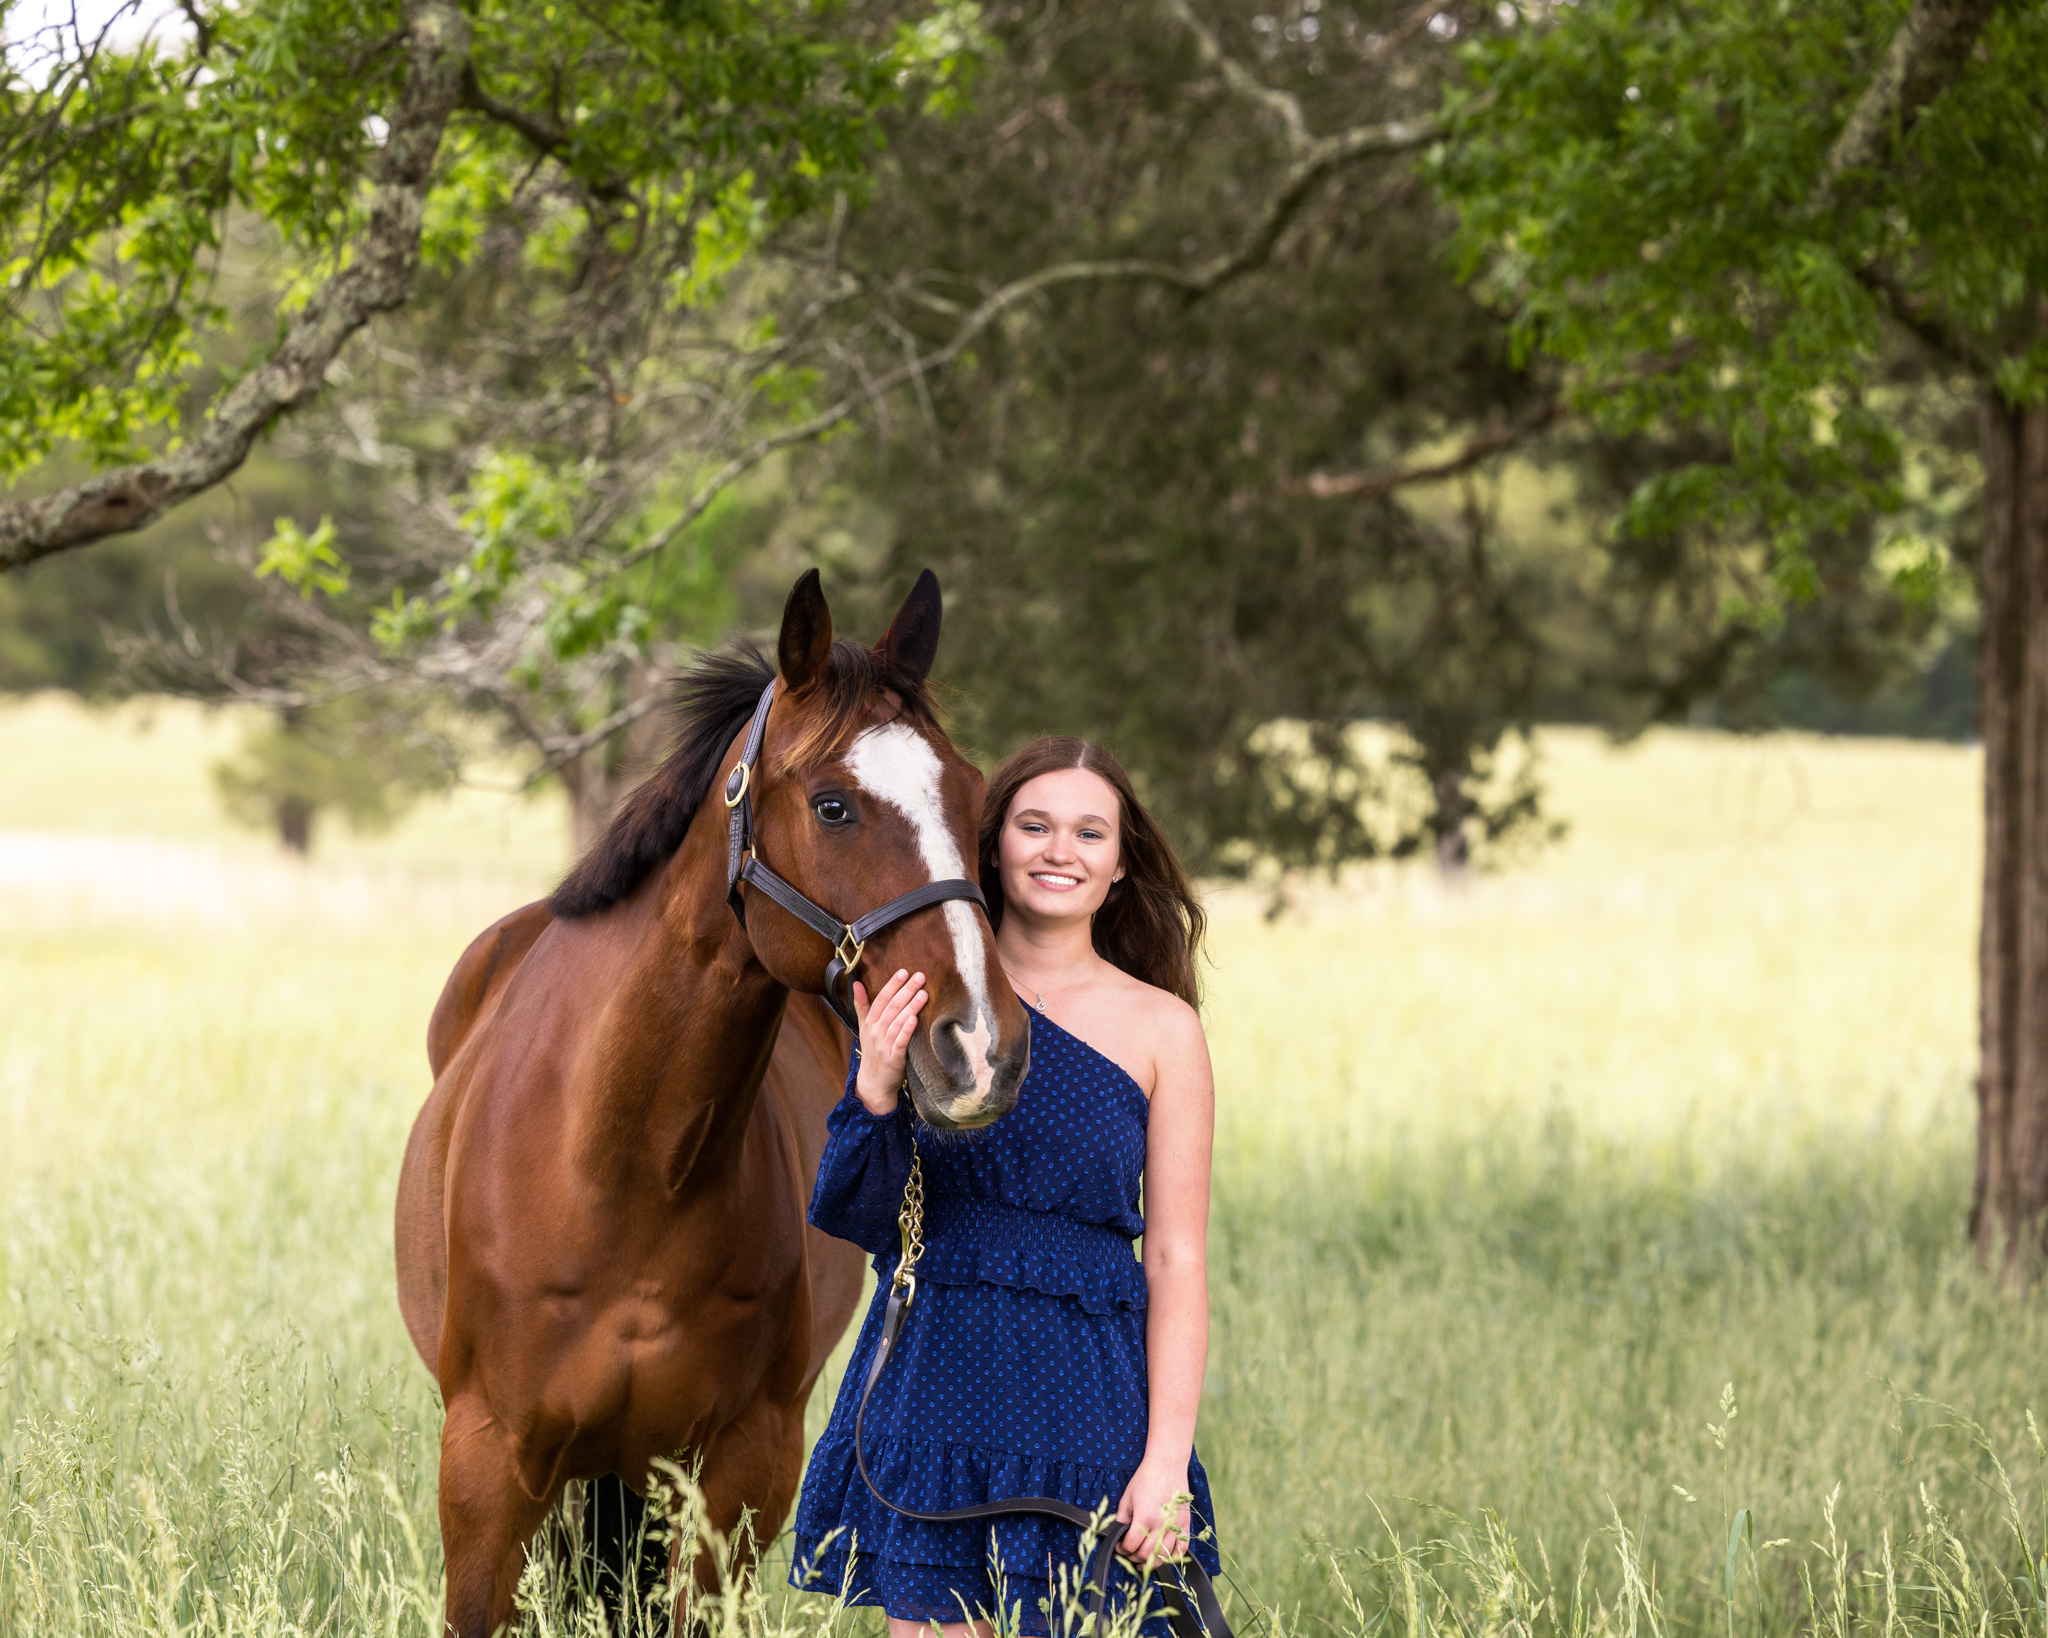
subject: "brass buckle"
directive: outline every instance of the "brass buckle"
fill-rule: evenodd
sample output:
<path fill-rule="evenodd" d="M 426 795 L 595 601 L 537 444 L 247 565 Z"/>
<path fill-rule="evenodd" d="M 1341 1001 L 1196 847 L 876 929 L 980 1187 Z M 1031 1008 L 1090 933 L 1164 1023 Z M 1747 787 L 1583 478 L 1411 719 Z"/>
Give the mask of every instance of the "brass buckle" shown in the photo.
<path fill-rule="evenodd" d="M 914 1305 L 917 1288 L 917 1280 L 915 1275 L 899 1267 L 892 1282 L 895 1287 L 904 1292 L 903 1307 L 906 1311 Z"/>
<path fill-rule="evenodd" d="M 852 927 L 847 925 L 835 947 L 835 954 L 845 972 L 850 976 L 861 959 L 865 941 L 856 941 Z"/>
<path fill-rule="evenodd" d="M 751 765 L 743 759 L 736 767 L 734 771 L 738 778 L 738 790 L 733 789 L 733 776 L 729 775 L 723 804 L 729 809 L 735 808 L 746 796 L 750 782 Z"/>

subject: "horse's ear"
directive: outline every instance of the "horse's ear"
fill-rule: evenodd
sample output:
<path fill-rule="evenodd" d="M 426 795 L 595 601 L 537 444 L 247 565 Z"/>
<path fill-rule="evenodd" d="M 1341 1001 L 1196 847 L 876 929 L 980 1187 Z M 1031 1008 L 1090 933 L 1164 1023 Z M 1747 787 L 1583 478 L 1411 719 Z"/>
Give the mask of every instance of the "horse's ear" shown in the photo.
<path fill-rule="evenodd" d="M 778 666 L 786 691 L 797 692 L 825 674 L 833 638 L 832 617 L 821 587 L 819 571 L 814 568 L 805 572 L 796 582 L 786 602 L 778 643 Z"/>
<path fill-rule="evenodd" d="M 910 676 L 922 680 L 928 673 L 937 653 L 942 616 L 942 602 L 938 580 L 929 567 L 923 570 L 875 651 Z"/>

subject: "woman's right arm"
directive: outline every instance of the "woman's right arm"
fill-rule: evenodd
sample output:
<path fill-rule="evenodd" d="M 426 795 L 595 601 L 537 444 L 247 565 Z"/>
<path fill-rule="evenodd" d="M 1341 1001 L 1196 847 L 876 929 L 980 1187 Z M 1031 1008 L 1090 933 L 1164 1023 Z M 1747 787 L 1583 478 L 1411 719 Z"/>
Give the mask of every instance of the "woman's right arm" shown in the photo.
<path fill-rule="evenodd" d="M 909 1111 L 899 1106 L 908 1046 L 926 996 L 922 975 L 899 970 L 871 1001 L 859 981 L 853 985 L 856 1015 L 861 1027 L 846 1093 L 828 1117 L 828 1142 L 823 1152 L 808 1217 L 823 1231 L 880 1256 L 897 1244 L 897 1216 L 913 1157 Z"/>

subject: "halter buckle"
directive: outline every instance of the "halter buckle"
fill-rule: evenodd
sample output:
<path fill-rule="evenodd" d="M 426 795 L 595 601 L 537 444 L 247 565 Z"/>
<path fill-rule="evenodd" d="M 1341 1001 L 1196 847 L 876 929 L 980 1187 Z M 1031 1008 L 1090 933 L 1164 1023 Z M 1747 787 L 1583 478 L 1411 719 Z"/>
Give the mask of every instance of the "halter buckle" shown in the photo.
<path fill-rule="evenodd" d="M 724 804 L 729 809 L 735 808 L 745 798 L 750 782 L 751 765 L 743 759 L 737 764 L 726 782 Z"/>
<path fill-rule="evenodd" d="M 858 965 L 865 947 L 865 941 L 855 939 L 852 927 L 847 925 L 835 947 L 835 954 L 843 970 L 850 976 Z"/>

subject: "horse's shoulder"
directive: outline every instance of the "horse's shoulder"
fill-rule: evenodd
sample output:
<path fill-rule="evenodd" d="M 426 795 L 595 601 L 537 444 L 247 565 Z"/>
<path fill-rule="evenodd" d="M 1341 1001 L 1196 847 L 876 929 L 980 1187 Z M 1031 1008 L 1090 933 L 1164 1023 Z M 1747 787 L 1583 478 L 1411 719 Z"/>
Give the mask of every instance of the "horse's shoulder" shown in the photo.
<path fill-rule="evenodd" d="M 506 982 L 553 919 L 545 901 L 537 901 L 517 909 L 491 925 L 470 942 L 451 971 L 429 1021 L 427 1043 L 430 1066 L 437 1079 L 460 1047 L 492 995 Z"/>

